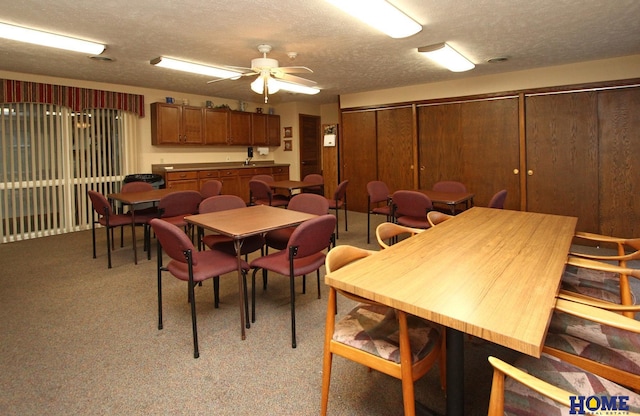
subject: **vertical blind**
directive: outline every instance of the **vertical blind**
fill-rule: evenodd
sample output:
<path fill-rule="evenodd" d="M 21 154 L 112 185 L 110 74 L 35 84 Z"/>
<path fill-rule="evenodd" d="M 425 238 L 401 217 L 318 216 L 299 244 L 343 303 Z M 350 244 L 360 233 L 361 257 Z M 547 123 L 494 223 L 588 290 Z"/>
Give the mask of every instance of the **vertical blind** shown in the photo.
<path fill-rule="evenodd" d="M 92 189 L 106 194 L 118 191 L 125 175 L 131 171 L 135 138 L 135 115 L 120 110 L 100 109 L 74 111 L 69 108 L 50 104 L 26 103 L 0 104 L 0 210 L 2 242 L 7 242 L 69 232 L 90 228 L 92 219 L 91 207 L 87 197 L 87 190 Z"/>

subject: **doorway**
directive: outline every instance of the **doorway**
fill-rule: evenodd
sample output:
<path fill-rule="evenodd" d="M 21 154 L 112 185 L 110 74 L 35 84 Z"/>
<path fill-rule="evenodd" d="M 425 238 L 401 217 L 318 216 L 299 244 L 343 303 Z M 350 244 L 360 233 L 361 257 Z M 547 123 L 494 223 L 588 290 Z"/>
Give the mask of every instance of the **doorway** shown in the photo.
<path fill-rule="evenodd" d="M 321 118 L 318 116 L 299 114 L 300 138 L 300 180 L 309 174 L 322 174 L 321 145 Z"/>

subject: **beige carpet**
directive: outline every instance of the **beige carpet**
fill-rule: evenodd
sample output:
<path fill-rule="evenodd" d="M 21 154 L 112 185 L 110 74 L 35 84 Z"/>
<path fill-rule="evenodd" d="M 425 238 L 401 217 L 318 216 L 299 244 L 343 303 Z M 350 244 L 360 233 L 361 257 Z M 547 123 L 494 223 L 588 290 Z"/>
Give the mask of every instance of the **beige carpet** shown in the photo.
<path fill-rule="evenodd" d="M 307 294 L 302 294 L 299 280 L 296 300 L 298 347 L 291 349 L 288 278 L 270 274 L 268 291 L 259 289 L 257 299 L 257 321 L 247 332 L 247 340 L 241 341 L 236 276 L 232 274 L 221 277 L 221 306 L 214 310 L 211 280 L 196 290 L 200 359 L 193 359 L 190 313 L 186 297 L 186 284 L 164 275 L 164 330 L 157 330 L 157 300 L 155 242 L 151 262 L 141 253 L 139 265 L 134 265 L 127 231 L 124 248 L 117 248 L 113 255 L 113 269 L 107 269 L 104 231 L 98 230 L 98 259 L 91 255 L 91 230 L 0 245 L 0 364 L 0 414 L 6 415 L 314 415 L 319 413 L 326 290 L 322 283 L 322 300 L 317 300 L 314 277 L 307 285 Z M 329 408 L 331 415 L 403 415 L 400 381 L 337 357 L 334 361 Z M 465 355 L 467 415 L 486 415 L 492 371 L 486 359 L 489 353 L 510 361 L 518 354 L 476 339 L 467 338 Z M 439 412 L 444 412 L 445 399 L 438 382 L 438 369 L 434 369 L 416 384 L 417 399 Z M 350 244 L 377 249 L 375 244 L 366 245 L 366 214 L 349 212 L 349 231 L 345 232 L 342 214 L 339 244 Z M 345 312 L 350 305 L 342 299 L 338 309 Z M 376 224 L 382 221 L 383 217 L 375 217 Z"/>

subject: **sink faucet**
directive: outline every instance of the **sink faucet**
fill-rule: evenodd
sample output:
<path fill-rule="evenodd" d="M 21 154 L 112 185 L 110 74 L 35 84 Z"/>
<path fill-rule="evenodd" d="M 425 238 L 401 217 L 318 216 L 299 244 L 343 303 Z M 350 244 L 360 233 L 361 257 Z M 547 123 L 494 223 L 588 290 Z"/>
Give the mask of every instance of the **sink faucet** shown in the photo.
<path fill-rule="evenodd" d="M 244 165 L 248 166 L 249 165 L 252 158 L 246 158 L 244 164 Z"/>

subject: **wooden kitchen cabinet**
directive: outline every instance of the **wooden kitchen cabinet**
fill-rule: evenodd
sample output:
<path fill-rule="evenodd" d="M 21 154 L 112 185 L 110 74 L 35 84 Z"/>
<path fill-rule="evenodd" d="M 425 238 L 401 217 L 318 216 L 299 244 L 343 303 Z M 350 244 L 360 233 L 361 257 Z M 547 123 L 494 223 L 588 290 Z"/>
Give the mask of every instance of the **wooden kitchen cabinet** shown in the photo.
<path fill-rule="evenodd" d="M 248 146 L 252 145 L 252 134 L 251 117 L 252 113 L 237 111 L 229 111 L 229 128 L 228 145 L 244 145 Z"/>
<path fill-rule="evenodd" d="M 166 182 L 165 186 L 169 189 L 180 190 L 192 190 L 199 191 L 198 172 L 196 171 L 180 171 L 178 172 L 167 172 L 165 182 Z"/>
<path fill-rule="evenodd" d="M 219 180 L 220 176 L 220 175 L 219 171 L 215 170 L 204 170 L 202 171 L 198 171 L 198 190 L 200 190 L 205 182 L 212 180 Z"/>
<path fill-rule="evenodd" d="M 152 145 L 200 145 L 204 143 L 204 134 L 203 109 L 199 107 L 187 106 L 163 103 L 151 103 L 151 110 Z"/>
<path fill-rule="evenodd" d="M 229 110 L 211 109 L 204 109 L 204 145 L 224 145 L 228 144 L 229 136 Z"/>
<path fill-rule="evenodd" d="M 257 146 L 280 146 L 280 116 L 270 114 L 252 113 L 251 117 L 252 121 L 252 145 Z"/>

